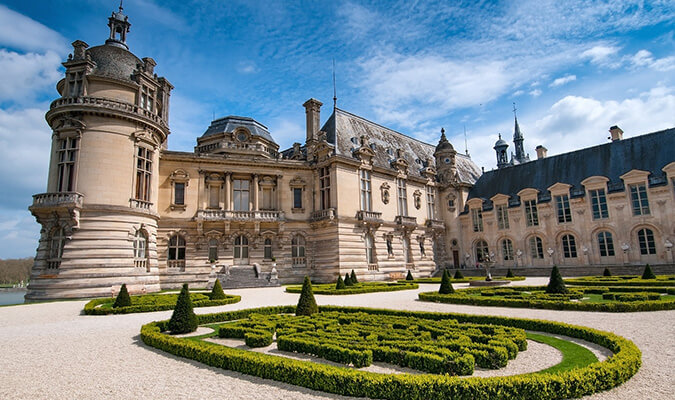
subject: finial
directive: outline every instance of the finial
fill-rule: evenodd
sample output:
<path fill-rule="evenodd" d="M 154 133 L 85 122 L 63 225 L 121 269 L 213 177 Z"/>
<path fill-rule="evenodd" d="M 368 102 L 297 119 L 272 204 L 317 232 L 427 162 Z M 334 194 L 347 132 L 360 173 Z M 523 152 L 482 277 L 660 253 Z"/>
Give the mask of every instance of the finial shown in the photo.
<path fill-rule="evenodd" d="M 499 140 L 503 139 L 501 137 L 501 133 L 499 133 L 498 136 L 499 136 Z"/>
<path fill-rule="evenodd" d="M 517 111 L 516 104 L 515 102 L 511 103 L 513 104 L 513 110 L 514 116 L 516 116 L 517 118 L 516 111 Z"/>
<path fill-rule="evenodd" d="M 123 10 L 123 0 L 120 0 L 119 10 L 120 14 Z"/>
<path fill-rule="evenodd" d="M 336 108 L 337 103 L 336 86 L 336 80 L 335 65 L 335 61 L 334 57 L 332 61 L 333 65 L 333 84 L 334 94 L 333 98 L 334 104 L 334 111 Z"/>
<path fill-rule="evenodd" d="M 445 133 L 445 131 L 443 127 L 442 126 L 441 131 L 442 135 L 446 134 Z"/>

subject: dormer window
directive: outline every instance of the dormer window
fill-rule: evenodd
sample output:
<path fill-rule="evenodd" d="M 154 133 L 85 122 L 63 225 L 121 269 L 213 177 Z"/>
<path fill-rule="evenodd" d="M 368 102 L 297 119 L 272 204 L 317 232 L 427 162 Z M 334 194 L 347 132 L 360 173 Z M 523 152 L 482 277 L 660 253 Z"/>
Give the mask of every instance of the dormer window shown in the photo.
<path fill-rule="evenodd" d="M 67 95 L 71 97 L 80 97 L 83 93 L 83 84 L 84 80 L 83 78 L 84 74 L 83 70 L 78 72 L 72 72 L 68 74 L 68 90 Z"/>
<path fill-rule="evenodd" d="M 140 104 L 139 104 L 142 109 L 152 112 L 154 111 L 155 91 L 147 86 L 143 85 L 141 89 Z"/>

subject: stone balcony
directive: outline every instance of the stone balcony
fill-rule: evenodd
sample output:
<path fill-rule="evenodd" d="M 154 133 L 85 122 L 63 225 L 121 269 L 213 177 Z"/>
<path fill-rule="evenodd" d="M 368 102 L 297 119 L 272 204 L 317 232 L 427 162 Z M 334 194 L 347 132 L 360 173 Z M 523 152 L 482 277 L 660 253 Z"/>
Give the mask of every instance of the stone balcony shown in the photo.
<path fill-rule="evenodd" d="M 445 230 L 445 226 L 444 222 L 439 220 L 427 219 L 425 223 L 426 227 L 436 231 L 441 231 Z"/>
<path fill-rule="evenodd" d="M 311 222 L 315 222 L 327 220 L 330 221 L 334 220 L 336 216 L 336 212 L 335 208 L 327 208 L 329 209 L 319 210 L 312 212 L 310 219 Z"/>
<path fill-rule="evenodd" d="M 45 193 L 33 195 L 33 203 L 30 209 L 59 208 L 81 208 L 83 203 L 84 196 L 82 194 L 75 192 L 54 192 L 52 193 Z"/>
<path fill-rule="evenodd" d="M 74 108 L 106 110 L 123 114 L 151 122 L 164 128 L 168 126 L 161 116 L 152 111 L 143 108 L 138 105 L 122 101 L 106 98 L 83 96 L 78 97 L 64 97 L 57 99 L 51 103 L 50 110 L 47 115 L 48 120 L 55 114 L 59 113 L 59 108 L 67 107 L 70 109 Z"/>
<path fill-rule="evenodd" d="M 364 224 L 374 225 L 378 226 L 383 223 L 382 216 L 382 212 L 367 211 L 361 210 L 357 211 L 356 218 Z"/>
<path fill-rule="evenodd" d="M 399 215 L 395 217 L 395 223 L 400 226 L 404 227 L 413 228 L 417 227 L 417 224 L 416 217 L 412 217 L 408 216 Z"/>
<path fill-rule="evenodd" d="M 197 219 L 207 221 L 236 221 L 271 222 L 284 221 L 285 219 L 283 211 L 278 211 L 274 210 L 270 211 L 244 211 L 222 210 L 197 210 Z"/>

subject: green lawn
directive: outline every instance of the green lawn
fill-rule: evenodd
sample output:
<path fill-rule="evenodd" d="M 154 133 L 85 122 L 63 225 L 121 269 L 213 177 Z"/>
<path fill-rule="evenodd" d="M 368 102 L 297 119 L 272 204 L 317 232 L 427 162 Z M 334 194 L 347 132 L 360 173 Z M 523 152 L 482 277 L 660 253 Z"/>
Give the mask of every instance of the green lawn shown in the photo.
<path fill-rule="evenodd" d="M 560 363 L 536 373 L 556 373 L 584 367 L 599 361 L 595 354 L 585 347 L 575 343 L 550 336 L 531 332 L 527 332 L 526 335 L 528 339 L 549 345 L 559 350 L 563 354 L 563 359 Z"/>

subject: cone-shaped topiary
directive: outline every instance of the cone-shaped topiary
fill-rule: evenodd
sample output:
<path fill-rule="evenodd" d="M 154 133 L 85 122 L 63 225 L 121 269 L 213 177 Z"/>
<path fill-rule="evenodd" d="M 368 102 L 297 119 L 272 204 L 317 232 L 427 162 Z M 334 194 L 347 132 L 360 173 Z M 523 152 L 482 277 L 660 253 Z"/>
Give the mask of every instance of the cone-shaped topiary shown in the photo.
<path fill-rule="evenodd" d="M 651 265 L 647 264 L 644 271 L 642 276 L 641 279 L 656 279 L 656 277 L 652 271 L 650 266 Z"/>
<path fill-rule="evenodd" d="M 414 278 L 410 270 L 408 270 L 406 278 L 406 281 L 413 281 L 414 279 Z"/>
<path fill-rule="evenodd" d="M 356 275 L 353 269 L 352 269 L 350 277 L 353 285 L 359 283 Z"/>
<path fill-rule="evenodd" d="M 514 276 L 514 275 L 510 268 L 507 271 L 506 277 L 509 278 L 513 278 Z"/>
<path fill-rule="evenodd" d="M 568 289 L 566 287 L 562 277 L 557 266 L 554 266 L 552 270 L 550 278 L 549 283 L 546 289 L 546 293 L 557 293 L 561 294 L 568 293 Z"/>
<path fill-rule="evenodd" d="M 224 293 L 220 282 L 219 279 L 216 279 L 215 283 L 209 296 L 211 300 L 222 300 L 226 298 L 225 293 Z"/>
<path fill-rule="evenodd" d="M 611 277 L 612 275 L 610 269 L 606 267 L 603 272 L 603 276 L 607 277 Z"/>
<path fill-rule="evenodd" d="M 194 332 L 198 326 L 198 320 L 193 310 L 193 306 L 190 295 L 188 284 L 184 284 L 178 297 L 176 305 L 168 325 L 168 330 L 174 334 L 180 334 Z"/>
<path fill-rule="evenodd" d="M 344 280 L 344 282 L 345 286 L 350 287 L 348 286 L 353 286 L 353 283 L 349 274 L 350 273 L 346 273 Z"/>
<path fill-rule="evenodd" d="M 450 294 L 455 293 L 455 291 L 451 283 L 450 273 L 446 270 L 444 270 L 441 283 L 438 294 Z"/>
<path fill-rule="evenodd" d="M 344 281 L 341 276 L 342 275 L 338 275 L 338 279 L 336 285 L 336 289 L 338 290 L 347 288 L 346 287 Z"/>
<path fill-rule="evenodd" d="M 113 305 L 113 308 L 124 307 L 131 306 L 131 300 L 129 294 L 127 290 L 126 283 L 121 286 L 120 292 L 119 292 Z"/>
<path fill-rule="evenodd" d="M 462 273 L 461 274 L 460 270 L 456 270 L 454 274 L 453 280 L 454 279 L 464 279 L 464 277 Z"/>
<path fill-rule="evenodd" d="M 296 316 L 306 315 L 308 316 L 318 312 L 318 307 L 313 294 L 310 278 L 307 276 L 305 276 L 304 280 L 301 294 L 296 309 Z"/>

